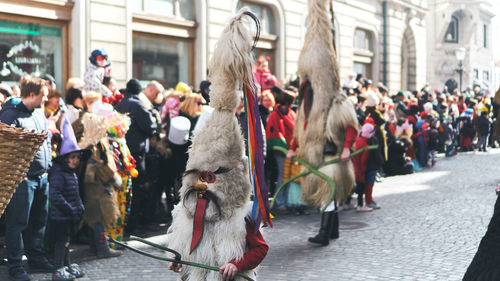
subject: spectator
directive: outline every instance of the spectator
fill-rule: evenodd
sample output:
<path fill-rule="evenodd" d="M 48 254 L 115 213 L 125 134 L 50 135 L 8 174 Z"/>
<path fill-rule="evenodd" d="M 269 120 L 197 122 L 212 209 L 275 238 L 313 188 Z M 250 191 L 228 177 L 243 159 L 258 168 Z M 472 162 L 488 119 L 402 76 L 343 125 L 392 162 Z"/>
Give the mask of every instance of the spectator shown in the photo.
<path fill-rule="evenodd" d="M 279 84 L 277 79 L 276 78 L 271 72 L 269 69 L 268 62 L 270 61 L 270 57 L 266 57 L 262 56 L 257 60 L 257 67 L 256 67 L 254 72 L 255 82 L 260 85 L 261 92 L 262 91 L 269 89 L 270 89 L 274 86 L 276 86 Z"/>
<path fill-rule="evenodd" d="M 92 52 L 89 58 L 90 63 L 88 65 L 86 71 L 84 75 L 84 80 L 85 84 L 83 89 L 86 91 L 95 91 L 101 93 L 105 97 L 110 97 L 113 93 L 103 84 L 103 80 L 107 71 L 106 69 L 110 64 L 108 60 L 108 55 L 104 49 L 97 49 Z"/>
<path fill-rule="evenodd" d="M 479 135 L 479 139 L 477 144 L 478 148 L 478 152 L 479 151 L 487 152 L 486 148 L 486 144 L 489 134 L 491 123 L 489 119 L 488 114 L 485 110 L 480 112 L 480 116 L 478 119 L 477 130 Z"/>
<path fill-rule="evenodd" d="M 283 90 L 277 101 L 277 104 L 269 117 L 266 128 L 267 147 L 272 151 L 278 167 L 278 171 L 277 188 L 283 183 L 283 170 L 285 159 L 285 155 L 281 152 L 272 149 L 275 145 L 290 150 L 295 150 L 296 148 L 295 142 L 293 137 L 293 133 L 295 124 L 295 113 L 291 108 L 296 98 L 296 94 L 287 90 Z M 276 207 L 281 211 L 286 211 L 286 189 L 282 189 L 276 198 Z"/>
<path fill-rule="evenodd" d="M 76 140 L 70 123 L 66 118 L 62 125 L 62 132 L 64 136 L 61 147 L 59 156 L 54 159 L 52 167 L 49 172 L 50 194 L 50 198 L 51 206 L 49 214 L 53 237 L 49 237 L 55 242 L 54 251 L 54 265 L 56 269 L 53 274 L 52 280 L 63 281 L 81 277 L 84 275 L 77 264 L 72 264 L 70 258 L 69 245 L 71 232 L 75 224 L 79 222 L 84 209 L 79 192 L 79 185 L 77 176 L 75 172 L 79 165 L 84 152 L 77 147 Z M 90 151 L 84 151 L 87 158 Z"/>
<path fill-rule="evenodd" d="M 262 92 L 260 97 L 259 98 L 259 109 L 261 117 L 261 120 L 264 126 L 265 127 L 267 123 L 267 120 L 275 105 L 275 100 L 274 96 L 270 90 L 266 90 Z"/>
<path fill-rule="evenodd" d="M 138 96 L 142 89 L 140 82 L 133 78 L 128 81 L 124 98 L 116 107 L 117 111 L 123 114 L 129 114 L 131 121 L 130 127 L 126 135 L 126 141 L 132 155 L 136 161 L 137 169 L 139 173 L 138 177 L 133 179 L 134 194 L 132 202 L 132 207 L 127 231 L 134 231 L 139 222 L 144 223 L 148 223 L 148 218 L 145 216 L 149 207 L 150 202 L 146 202 L 148 193 L 145 186 L 146 180 L 146 169 L 145 165 L 146 145 L 146 140 L 154 135 L 157 126 L 153 119 L 151 114 L 144 106 Z"/>
<path fill-rule="evenodd" d="M 50 166 L 51 156 L 50 142 L 48 138 L 39 149 L 27 172 L 26 179 L 19 184 L 6 210 L 6 235 L 5 239 L 7 251 L 9 277 L 14 280 L 31 280 L 23 267 L 22 258 L 24 253 L 27 257 L 31 272 L 53 272 L 54 266 L 49 263 L 42 249 L 42 243 L 45 232 L 48 212 L 48 200 L 49 186 L 47 178 L 47 172 Z M 48 90 L 46 84 L 42 79 L 26 76 L 21 79 L 21 98 L 13 98 L 6 102 L 0 114 L 0 121 L 7 124 L 12 124 L 23 129 L 48 132 L 45 118 L 40 107 L 47 100 Z"/>

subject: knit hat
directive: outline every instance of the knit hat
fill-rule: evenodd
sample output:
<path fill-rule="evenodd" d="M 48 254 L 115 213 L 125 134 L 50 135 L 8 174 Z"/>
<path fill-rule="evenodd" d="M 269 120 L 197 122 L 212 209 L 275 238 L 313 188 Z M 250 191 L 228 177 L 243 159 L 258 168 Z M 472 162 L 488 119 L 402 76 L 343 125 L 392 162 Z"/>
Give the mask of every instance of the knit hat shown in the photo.
<path fill-rule="evenodd" d="M 376 94 L 376 93 L 371 90 L 366 91 L 366 93 L 367 98 L 366 101 L 366 106 L 373 107 L 378 105 L 379 103 L 379 99 Z"/>
<path fill-rule="evenodd" d="M 138 79 L 133 78 L 129 80 L 126 85 L 126 92 L 130 94 L 135 95 L 139 94 L 142 90 L 142 87 Z"/>
<path fill-rule="evenodd" d="M 368 139 L 373 137 L 375 133 L 375 128 L 372 124 L 368 123 L 367 123 L 363 125 L 361 129 L 361 136 Z"/>

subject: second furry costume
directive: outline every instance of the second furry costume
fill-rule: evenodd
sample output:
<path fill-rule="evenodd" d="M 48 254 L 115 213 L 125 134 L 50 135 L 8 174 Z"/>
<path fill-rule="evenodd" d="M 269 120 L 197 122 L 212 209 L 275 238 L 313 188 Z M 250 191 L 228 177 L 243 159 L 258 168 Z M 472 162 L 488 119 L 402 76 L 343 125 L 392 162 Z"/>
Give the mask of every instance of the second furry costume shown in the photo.
<path fill-rule="evenodd" d="M 301 80 L 300 95 L 294 134 L 298 142 L 300 157 L 314 166 L 338 157 L 347 149 L 351 147 L 357 135 L 358 123 L 354 107 L 341 90 L 338 66 L 334 50 L 332 32 L 332 26 L 327 13 L 327 0 L 308 0 L 307 32 L 305 36 L 304 45 L 301 51 L 298 64 L 298 70 Z M 336 184 L 335 200 L 342 203 L 350 193 L 354 185 L 354 174 L 352 164 L 349 160 L 320 168 L 321 172 L 331 177 Z M 323 207 L 327 203 L 331 190 L 327 182 L 315 175 L 311 174 L 302 179 L 302 200 L 314 206 Z M 320 234 L 309 241 L 326 245 L 332 232 L 332 224 L 338 234 L 338 216 L 333 207 L 323 213 Z"/>
<path fill-rule="evenodd" d="M 168 247 L 179 252 L 184 260 L 221 267 L 231 264 L 236 266 L 239 272 L 255 280 L 256 274 L 254 270 L 267 254 L 268 247 L 254 223 L 249 218 L 251 210 L 249 203 L 251 192 L 251 185 L 249 178 L 247 159 L 240 127 L 235 116 L 235 110 L 241 102 L 241 97 L 237 90 L 241 83 L 247 84 L 252 82 L 251 64 L 252 60 L 252 38 L 243 21 L 248 10 L 242 9 L 226 26 L 216 46 L 210 65 L 212 84 L 210 103 L 214 111 L 201 129 L 195 133 L 189 153 L 189 157 L 180 192 L 181 200 L 175 207 L 172 214 L 173 222 L 167 233 Z M 189 266 L 181 268 L 180 281 L 222 280 L 221 273 Z M 243 280 L 240 276 L 233 280 Z"/>

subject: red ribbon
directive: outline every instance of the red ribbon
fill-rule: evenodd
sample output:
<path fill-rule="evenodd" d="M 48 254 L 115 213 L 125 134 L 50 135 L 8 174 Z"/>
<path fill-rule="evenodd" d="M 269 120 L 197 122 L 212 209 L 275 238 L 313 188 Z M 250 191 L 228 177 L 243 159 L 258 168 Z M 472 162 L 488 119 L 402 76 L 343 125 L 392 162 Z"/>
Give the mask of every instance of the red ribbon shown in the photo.
<path fill-rule="evenodd" d="M 192 252 L 196 247 L 201 239 L 203 234 L 204 220 L 204 216 L 206 208 L 208 203 L 208 199 L 202 197 L 201 198 L 199 194 L 198 197 L 195 214 L 194 217 L 193 226 L 192 243 L 191 241 L 190 255 Z"/>

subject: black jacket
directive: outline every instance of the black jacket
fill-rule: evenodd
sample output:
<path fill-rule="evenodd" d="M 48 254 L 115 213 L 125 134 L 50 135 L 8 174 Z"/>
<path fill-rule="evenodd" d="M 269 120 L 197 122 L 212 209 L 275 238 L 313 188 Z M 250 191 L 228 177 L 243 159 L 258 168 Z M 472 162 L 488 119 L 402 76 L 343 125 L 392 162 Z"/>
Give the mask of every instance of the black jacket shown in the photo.
<path fill-rule="evenodd" d="M 152 137 L 157 127 L 156 123 L 153 120 L 151 113 L 146 110 L 137 96 L 126 93 L 124 99 L 114 108 L 121 113 L 127 113 L 131 119 L 131 124 L 126 136 L 126 141 L 131 153 L 134 155 L 140 154 L 144 154 L 145 150 L 145 140 Z"/>
<path fill-rule="evenodd" d="M 477 127 L 478 133 L 482 136 L 488 136 L 490 129 L 490 120 L 482 116 L 481 115 L 478 119 Z"/>
<path fill-rule="evenodd" d="M 49 217 L 51 220 L 62 221 L 79 220 L 83 213 L 84 207 L 79 192 L 79 185 L 76 173 L 72 170 L 61 160 L 56 160 L 49 172 L 49 189 L 50 193 L 49 195 L 51 206 L 49 213 Z"/>
<path fill-rule="evenodd" d="M 44 131 L 48 133 L 45 116 L 42 110 L 29 110 L 22 102 L 20 98 L 12 98 L 4 104 L 0 113 L 0 121 L 9 125 L 14 124 L 16 127 L 38 132 Z M 52 159 L 51 154 L 50 135 L 40 147 L 37 152 L 32 163 L 30 165 L 27 175 L 28 178 L 33 178 L 39 176 L 44 173 L 47 172 L 51 164 Z"/>

